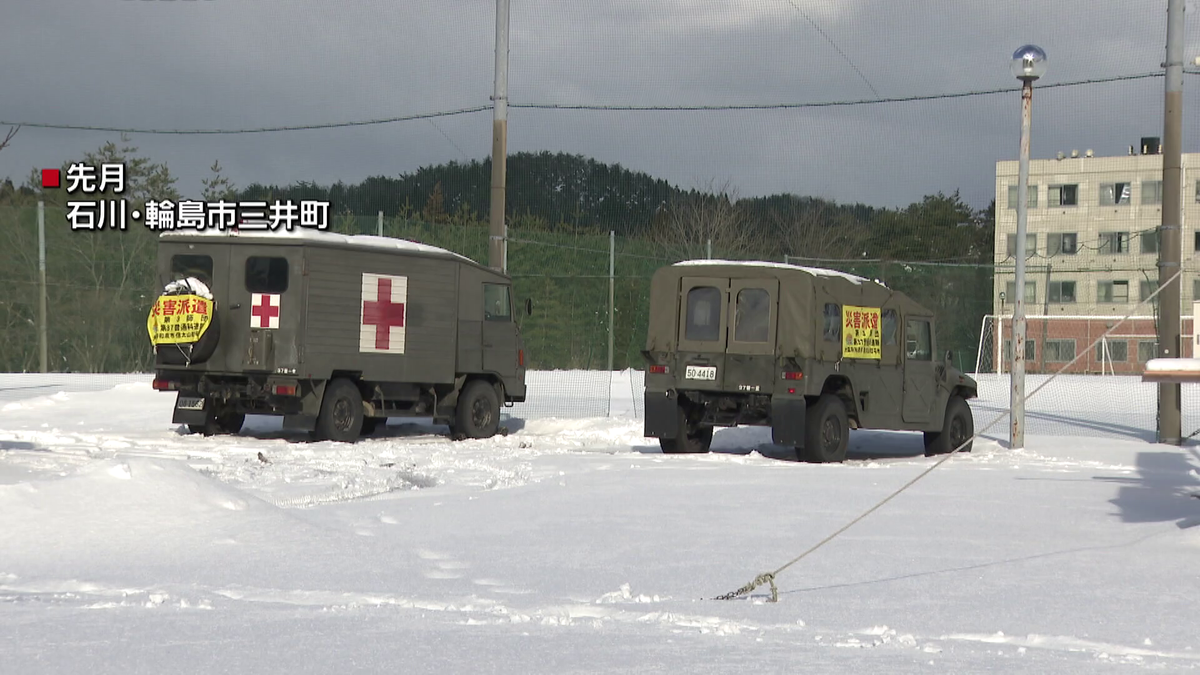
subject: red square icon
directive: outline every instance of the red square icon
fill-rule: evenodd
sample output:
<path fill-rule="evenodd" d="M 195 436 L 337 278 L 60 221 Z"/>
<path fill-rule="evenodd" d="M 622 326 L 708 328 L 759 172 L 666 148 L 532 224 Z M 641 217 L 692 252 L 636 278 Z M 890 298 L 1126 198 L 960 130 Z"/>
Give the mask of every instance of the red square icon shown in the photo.
<path fill-rule="evenodd" d="M 42 188 L 60 188 L 60 170 L 56 169 L 42 169 Z"/>

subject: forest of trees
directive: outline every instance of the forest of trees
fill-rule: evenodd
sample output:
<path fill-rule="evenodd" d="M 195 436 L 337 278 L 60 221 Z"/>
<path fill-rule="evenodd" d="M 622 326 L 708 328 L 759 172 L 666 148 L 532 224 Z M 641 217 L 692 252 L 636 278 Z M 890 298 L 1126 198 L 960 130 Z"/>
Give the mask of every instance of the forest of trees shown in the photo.
<path fill-rule="evenodd" d="M 714 183 L 686 190 L 645 174 L 568 153 L 517 153 L 508 158 L 507 215 L 511 236 L 509 266 L 519 298 L 532 297 L 537 310 L 522 323 L 534 368 L 604 368 L 607 339 L 608 231 L 617 232 L 616 368 L 640 367 L 649 277 L 658 266 L 706 255 L 710 241 L 714 258 L 780 260 L 790 255 L 808 265 L 830 267 L 882 280 L 938 312 L 940 345 L 959 351 L 962 360 L 973 364 L 980 320 L 991 308 L 994 205 L 975 211 L 954 193 L 930 195 L 902 209 L 888 209 L 785 194 L 740 199 L 734 186 Z M 10 179 L 0 183 L 0 282 L 7 291 L 0 297 L 0 371 L 37 370 L 37 201 L 46 203 L 51 370 L 94 372 L 144 371 L 152 364 L 144 317 L 161 284 L 154 270 L 155 234 L 141 226 L 123 232 L 71 232 L 65 217 L 65 190 L 42 190 L 36 169 L 18 186 Z M 234 185 L 214 162 L 197 198 L 237 200 L 318 199 L 330 201 L 335 231 L 375 233 L 379 211 L 385 214 L 385 234 L 442 246 L 486 263 L 490 161 L 429 166 L 395 177 L 370 177 L 356 184 Z M 176 179 L 165 164 L 154 162 L 124 139 L 80 156 L 84 163 L 124 162 L 130 207 L 142 209 L 146 199 L 180 199 Z"/>

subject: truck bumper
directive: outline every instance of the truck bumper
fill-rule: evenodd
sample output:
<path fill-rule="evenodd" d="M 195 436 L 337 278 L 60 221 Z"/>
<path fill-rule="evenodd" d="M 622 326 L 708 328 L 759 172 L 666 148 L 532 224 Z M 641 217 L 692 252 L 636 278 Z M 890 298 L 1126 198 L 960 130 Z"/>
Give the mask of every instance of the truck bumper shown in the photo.
<path fill-rule="evenodd" d="M 771 400 L 771 416 L 772 440 L 776 445 L 799 447 L 803 447 L 806 428 L 806 403 L 803 398 L 793 399 L 783 399 L 776 397 Z"/>
<path fill-rule="evenodd" d="M 679 415 L 678 399 L 674 391 L 662 392 L 647 391 L 645 395 L 645 436 L 654 438 L 673 439 L 678 437 Z"/>

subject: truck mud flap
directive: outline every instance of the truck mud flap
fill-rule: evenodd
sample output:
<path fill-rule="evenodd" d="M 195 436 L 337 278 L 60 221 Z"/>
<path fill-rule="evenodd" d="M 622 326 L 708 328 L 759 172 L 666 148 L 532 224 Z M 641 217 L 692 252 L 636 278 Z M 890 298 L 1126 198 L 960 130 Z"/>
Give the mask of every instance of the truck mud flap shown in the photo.
<path fill-rule="evenodd" d="M 801 447 L 804 443 L 806 414 L 806 403 L 804 399 L 787 399 L 773 398 L 771 406 L 772 436 L 773 443 L 784 446 Z"/>
<path fill-rule="evenodd" d="M 180 392 L 177 397 L 172 420 L 172 424 L 188 424 L 201 425 L 205 424 L 208 413 L 207 407 L 211 404 L 204 398 L 196 394 Z"/>
<path fill-rule="evenodd" d="M 677 438 L 679 420 L 678 399 L 663 392 L 648 392 L 645 399 L 645 437 L 672 439 Z"/>

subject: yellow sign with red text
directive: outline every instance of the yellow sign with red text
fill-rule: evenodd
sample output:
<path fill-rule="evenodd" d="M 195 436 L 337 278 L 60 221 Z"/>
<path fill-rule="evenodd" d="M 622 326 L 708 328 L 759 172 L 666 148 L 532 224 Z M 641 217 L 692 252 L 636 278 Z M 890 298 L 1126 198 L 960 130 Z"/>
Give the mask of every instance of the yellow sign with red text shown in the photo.
<path fill-rule="evenodd" d="M 196 295 L 169 295 L 159 297 L 151 309 L 147 322 L 150 339 L 153 345 L 193 343 L 199 340 L 211 322 L 213 311 L 213 301 Z"/>
<path fill-rule="evenodd" d="M 843 309 L 843 358 L 881 359 L 881 329 L 880 324 L 881 308 L 858 307 L 846 305 Z"/>

